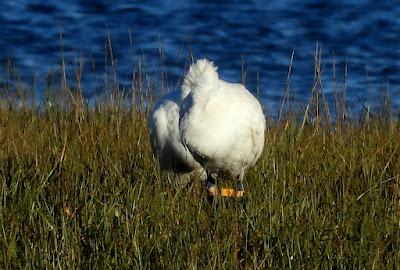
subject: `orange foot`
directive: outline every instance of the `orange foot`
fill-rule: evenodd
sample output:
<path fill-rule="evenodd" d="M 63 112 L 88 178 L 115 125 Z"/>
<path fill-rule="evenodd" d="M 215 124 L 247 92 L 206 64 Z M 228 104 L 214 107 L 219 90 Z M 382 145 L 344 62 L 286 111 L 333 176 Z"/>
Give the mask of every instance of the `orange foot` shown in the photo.
<path fill-rule="evenodd" d="M 234 189 L 228 188 L 222 188 L 221 191 L 221 196 L 226 197 L 243 197 L 244 193 L 244 191 L 238 191 Z"/>

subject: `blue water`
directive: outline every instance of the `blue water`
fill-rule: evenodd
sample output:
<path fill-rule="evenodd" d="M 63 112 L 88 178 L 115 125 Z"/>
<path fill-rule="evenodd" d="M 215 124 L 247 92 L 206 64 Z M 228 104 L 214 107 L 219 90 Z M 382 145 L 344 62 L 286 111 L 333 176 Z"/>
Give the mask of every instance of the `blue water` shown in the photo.
<path fill-rule="evenodd" d="M 73 60 L 83 56 L 85 62 L 83 82 L 86 98 L 101 94 L 104 89 L 104 73 L 112 71 L 106 66 L 110 63 L 105 57 L 105 43 L 109 29 L 117 70 L 118 80 L 122 87 L 129 84 L 133 65 L 144 55 L 148 74 L 158 79 L 163 71 L 166 84 L 162 86 L 171 91 L 178 86 L 185 67 L 185 61 L 191 51 L 196 58 L 205 57 L 210 58 L 219 66 L 220 76 L 227 81 L 240 81 L 243 61 L 246 72 L 246 86 L 257 93 L 269 111 L 275 110 L 283 96 L 291 54 L 294 49 L 295 54 L 290 85 L 291 96 L 295 101 L 308 102 L 313 84 L 313 55 L 318 41 L 322 52 L 322 84 L 327 99 L 332 102 L 334 85 L 332 63 L 335 58 L 338 84 L 342 88 L 345 61 L 348 60 L 347 96 L 349 100 L 349 110 L 362 105 L 376 104 L 382 91 L 388 91 L 397 107 L 400 103 L 400 5 L 394 1 L 266 1 L 262 0 L 244 1 L 195 1 L 178 0 L 138 1 L 73 0 L 68 1 L 17 0 L 0 2 L 0 82 L 7 81 L 6 62 L 12 58 L 23 81 L 30 83 L 34 73 L 36 88 L 42 91 L 59 70 L 62 51 L 65 55 L 69 74 L 72 78 Z M 133 38 L 133 49 L 130 44 L 129 28 Z M 163 60 L 160 64 L 160 46 L 163 52 Z"/>

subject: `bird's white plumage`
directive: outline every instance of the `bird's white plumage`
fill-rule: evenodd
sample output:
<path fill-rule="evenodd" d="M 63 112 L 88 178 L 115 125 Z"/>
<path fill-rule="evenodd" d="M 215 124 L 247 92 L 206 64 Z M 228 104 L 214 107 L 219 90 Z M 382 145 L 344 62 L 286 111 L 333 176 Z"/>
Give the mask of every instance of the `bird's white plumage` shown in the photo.
<path fill-rule="evenodd" d="M 193 64 L 186 75 L 182 86 L 182 90 L 173 92 L 164 97 L 155 107 L 150 117 L 149 122 L 151 144 L 154 152 L 158 157 L 162 169 L 185 175 L 195 170 L 202 180 L 206 178 L 205 170 L 209 173 L 225 172 L 234 177 L 238 176 L 242 181 L 245 170 L 254 164 L 261 155 L 264 143 L 265 119 L 260 103 L 242 84 L 235 84 L 226 82 L 219 79 L 217 69 L 212 62 L 202 59 Z"/>
<path fill-rule="evenodd" d="M 179 116 L 180 104 L 183 97 L 181 91 L 175 91 L 164 97 L 154 108 L 149 120 L 150 138 L 153 151 L 159 159 L 160 163 L 162 169 L 180 174 L 186 174 L 196 170 L 201 174 L 204 171 L 200 164 L 194 160 L 190 152 L 183 145 L 180 137 L 179 126 Z"/>
<path fill-rule="evenodd" d="M 185 78 L 182 89 L 183 99 L 180 107 L 179 132 L 182 141 L 194 158 L 198 162 L 209 172 L 226 172 L 234 176 L 243 175 L 245 170 L 254 164 L 261 155 L 264 143 L 265 120 L 261 105 L 255 97 L 241 84 L 228 83 L 218 78 L 217 68 L 209 60 L 201 59 L 191 66 Z"/>

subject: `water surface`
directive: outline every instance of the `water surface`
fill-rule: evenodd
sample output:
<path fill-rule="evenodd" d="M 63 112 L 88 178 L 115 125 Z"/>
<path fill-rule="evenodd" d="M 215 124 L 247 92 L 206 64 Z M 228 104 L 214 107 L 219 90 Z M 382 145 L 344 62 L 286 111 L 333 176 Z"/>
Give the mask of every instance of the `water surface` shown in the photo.
<path fill-rule="evenodd" d="M 132 65 L 144 56 L 148 74 L 159 79 L 162 71 L 165 79 L 164 87 L 172 91 L 179 85 L 185 66 L 185 60 L 191 51 L 196 58 L 205 57 L 213 60 L 218 66 L 222 78 L 231 82 L 240 81 L 243 61 L 246 72 L 246 86 L 258 94 L 268 109 L 273 111 L 280 102 L 284 92 L 291 53 L 295 49 L 295 55 L 290 83 L 291 97 L 299 102 L 307 102 L 313 85 L 313 56 L 317 41 L 321 47 L 323 88 L 328 100 L 332 101 L 334 85 L 332 64 L 335 58 L 338 87 L 342 87 L 345 62 L 348 58 L 348 71 L 347 92 L 350 110 L 363 104 L 376 104 L 381 92 L 387 90 L 394 98 L 394 104 L 399 105 L 400 67 L 400 5 L 394 1 L 267 1 L 260 0 L 246 1 L 187 1 L 183 0 L 143 1 L 89 1 L 79 0 L 65 1 L 18 0 L 0 2 L 0 58 L 2 65 L 0 80 L 7 81 L 7 73 L 4 67 L 8 59 L 13 59 L 23 80 L 30 83 L 34 71 L 38 90 L 42 91 L 54 73 L 59 71 L 62 53 L 64 53 L 70 76 L 76 59 L 83 55 L 85 65 L 83 81 L 85 97 L 89 98 L 104 92 L 104 73 L 108 72 L 105 45 L 108 27 L 112 41 L 113 53 L 116 60 L 118 82 L 128 87 L 132 72 Z M 129 28 L 132 32 L 133 48 L 130 44 Z M 160 58 L 160 47 L 163 53 Z"/>

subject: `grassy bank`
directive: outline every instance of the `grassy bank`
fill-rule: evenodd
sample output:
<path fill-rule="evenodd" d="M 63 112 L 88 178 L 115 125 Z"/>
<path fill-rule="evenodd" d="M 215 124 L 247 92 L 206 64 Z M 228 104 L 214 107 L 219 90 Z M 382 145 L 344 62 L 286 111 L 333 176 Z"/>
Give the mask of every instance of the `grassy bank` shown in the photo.
<path fill-rule="evenodd" d="M 0 263 L 4 269 L 45 267 L 66 269 L 81 268 L 203 268 L 328 268 L 333 267 L 354 268 L 392 268 L 400 263 L 400 205 L 399 176 L 400 168 L 399 141 L 400 131 L 397 125 L 374 120 L 361 124 L 355 121 L 330 129 L 317 123 L 301 125 L 287 119 L 280 124 L 274 124 L 266 131 L 266 146 L 262 158 L 246 177 L 248 192 L 244 199 L 223 199 L 215 212 L 207 203 L 203 183 L 195 181 L 184 187 L 169 183 L 151 154 L 145 115 L 117 106 L 100 106 L 68 110 L 50 106 L 39 109 L 26 108 L 22 109 L 3 108 L 0 112 L 0 228 Z"/>
<path fill-rule="evenodd" d="M 270 268 L 283 269 L 360 268 L 393 269 L 400 264 L 400 139 L 400 125 L 391 117 L 389 107 L 385 107 L 376 114 L 351 119 L 347 116 L 345 98 L 345 83 L 342 89 L 335 89 L 336 111 L 330 113 L 324 97 L 320 80 L 320 55 L 315 54 L 315 80 L 309 105 L 300 110 L 288 109 L 290 66 L 284 102 L 276 120 L 269 119 L 264 152 L 258 163 L 246 175 L 247 192 L 244 198 L 232 198 L 220 199 L 217 210 L 213 210 L 207 202 L 204 184 L 196 180 L 183 187 L 168 181 L 151 152 L 148 138 L 146 106 L 153 103 L 152 86 L 145 74 L 139 69 L 133 77 L 131 101 L 139 106 L 128 106 L 129 102 L 119 102 L 118 91 L 112 92 L 111 97 L 89 107 L 82 102 L 79 70 L 75 72 L 76 86 L 73 91 L 68 85 L 64 65 L 61 69 L 61 91 L 38 107 L 32 105 L 24 91 L 14 91 L 6 84 L 2 89 L 0 113 L 0 268 L 112 269 L 116 268 L 135 269 L 237 269 Z M 231 181 L 220 181 L 220 186 L 233 186 Z M 112 88 L 117 86 L 117 78 L 113 76 Z"/>

